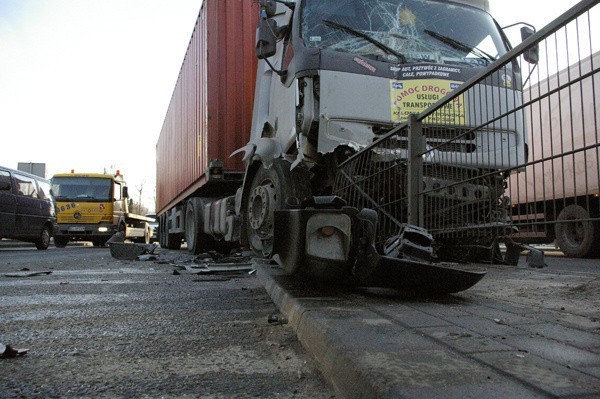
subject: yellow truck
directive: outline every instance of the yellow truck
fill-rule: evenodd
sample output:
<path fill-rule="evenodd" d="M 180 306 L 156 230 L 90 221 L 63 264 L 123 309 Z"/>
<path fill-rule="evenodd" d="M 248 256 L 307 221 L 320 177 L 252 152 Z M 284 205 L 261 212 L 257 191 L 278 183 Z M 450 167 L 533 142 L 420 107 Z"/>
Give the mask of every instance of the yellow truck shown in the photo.
<path fill-rule="evenodd" d="M 52 187 L 52 193 L 56 204 L 57 222 L 54 229 L 54 240 L 55 246 L 61 248 L 66 246 L 69 241 L 91 241 L 94 246 L 104 246 L 109 238 L 117 232 L 123 232 L 125 239 L 148 244 L 153 233 L 149 223 L 155 219 L 129 212 L 128 190 L 121 174 L 118 170 L 115 175 L 109 174 L 83 173 L 67 173 L 54 175 L 51 181 Z"/>

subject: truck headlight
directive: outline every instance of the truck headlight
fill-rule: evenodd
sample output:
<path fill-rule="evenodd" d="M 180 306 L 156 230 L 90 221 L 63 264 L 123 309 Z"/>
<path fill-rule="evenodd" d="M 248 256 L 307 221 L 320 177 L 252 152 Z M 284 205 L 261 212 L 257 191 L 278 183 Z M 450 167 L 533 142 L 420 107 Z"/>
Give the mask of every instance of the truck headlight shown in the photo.
<path fill-rule="evenodd" d="M 108 228 L 106 227 L 98 227 L 98 232 L 103 233 L 108 232 Z"/>

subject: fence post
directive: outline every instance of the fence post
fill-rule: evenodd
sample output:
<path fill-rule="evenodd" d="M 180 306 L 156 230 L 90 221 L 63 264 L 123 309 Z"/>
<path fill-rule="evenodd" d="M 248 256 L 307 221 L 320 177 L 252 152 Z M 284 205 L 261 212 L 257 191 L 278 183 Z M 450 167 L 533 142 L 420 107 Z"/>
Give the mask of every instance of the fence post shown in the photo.
<path fill-rule="evenodd" d="M 418 119 L 416 114 L 410 114 L 408 120 L 408 168 L 407 172 L 408 216 L 408 224 L 423 227 L 423 199 L 420 193 L 423 180 L 423 155 L 425 152 L 425 141 L 422 130 L 422 123 Z"/>

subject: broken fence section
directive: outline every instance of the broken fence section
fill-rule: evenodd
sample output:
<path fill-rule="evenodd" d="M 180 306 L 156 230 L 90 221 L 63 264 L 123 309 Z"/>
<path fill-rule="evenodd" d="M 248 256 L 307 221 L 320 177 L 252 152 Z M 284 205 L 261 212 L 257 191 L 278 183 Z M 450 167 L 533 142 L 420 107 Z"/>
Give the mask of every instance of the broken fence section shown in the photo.
<path fill-rule="evenodd" d="M 600 249 L 599 104 L 597 100 L 600 93 L 600 11 L 597 1 L 583 1 L 491 64 L 485 72 L 463 84 L 420 115 L 414 115 L 342 164 L 335 183 L 335 193 L 357 208 L 372 208 L 378 212 L 377 245 L 383 250 L 389 238 L 397 235 L 406 224 L 425 228 L 432 235 L 437 256 L 450 260 L 505 261 L 503 242 L 508 247 L 516 243 L 556 243 L 565 254 L 578 257 L 599 255 Z"/>

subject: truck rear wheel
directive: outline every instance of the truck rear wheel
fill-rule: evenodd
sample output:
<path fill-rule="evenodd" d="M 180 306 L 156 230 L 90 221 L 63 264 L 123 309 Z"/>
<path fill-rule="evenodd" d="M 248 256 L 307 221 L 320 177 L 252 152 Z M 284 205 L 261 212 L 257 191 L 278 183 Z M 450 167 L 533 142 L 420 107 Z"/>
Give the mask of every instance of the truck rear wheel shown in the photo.
<path fill-rule="evenodd" d="M 582 207 L 578 205 L 569 205 L 562 210 L 558 216 L 555 228 L 556 238 L 557 244 L 566 256 L 579 258 L 586 257 L 593 255 L 595 250 L 594 245 L 596 232 L 593 223 L 589 221 L 590 217 L 589 213 Z"/>
<path fill-rule="evenodd" d="M 288 198 L 295 197 L 301 200 L 310 195 L 310 186 L 308 180 L 302 173 L 290 170 L 290 163 L 282 159 L 275 159 L 272 166 L 268 169 L 262 166 L 257 171 L 254 177 L 248 194 L 246 208 L 244 213 L 247 237 L 250 249 L 258 256 L 269 257 L 273 256 L 273 243 L 274 211 L 285 208 Z"/>

